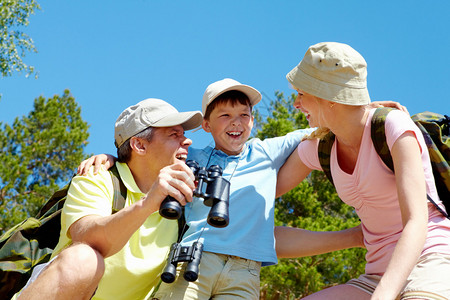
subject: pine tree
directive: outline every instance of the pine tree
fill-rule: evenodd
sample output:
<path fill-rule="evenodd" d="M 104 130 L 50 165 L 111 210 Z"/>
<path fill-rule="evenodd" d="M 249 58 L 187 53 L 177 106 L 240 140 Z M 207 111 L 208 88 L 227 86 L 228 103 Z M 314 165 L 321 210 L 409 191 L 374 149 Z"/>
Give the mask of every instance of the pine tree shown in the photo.
<path fill-rule="evenodd" d="M 0 214 L 0 233 L 27 217 L 36 214 L 42 205 L 60 186 L 69 181 L 80 161 L 85 158 L 84 149 L 87 144 L 89 126 L 81 117 L 81 109 L 67 89 L 61 96 L 56 95 L 52 98 L 46 99 L 42 97 L 35 99 L 33 110 L 26 116 L 15 119 L 12 125 L 0 123 L 0 210 L 4 213 Z"/>

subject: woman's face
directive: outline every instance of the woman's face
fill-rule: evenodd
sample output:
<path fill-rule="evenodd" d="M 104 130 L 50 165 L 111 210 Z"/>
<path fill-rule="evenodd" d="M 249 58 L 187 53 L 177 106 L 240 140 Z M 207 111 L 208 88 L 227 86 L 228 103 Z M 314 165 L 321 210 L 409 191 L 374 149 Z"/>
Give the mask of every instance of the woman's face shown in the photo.
<path fill-rule="evenodd" d="M 323 114 L 320 114 L 320 99 L 299 89 L 296 88 L 298 94 L 294 103 L 294 107 L 302 111 L 309 123 L 310 127 L 319 127 L 323 126 L 323 119 L 321 122 L 320 117 Z"/>

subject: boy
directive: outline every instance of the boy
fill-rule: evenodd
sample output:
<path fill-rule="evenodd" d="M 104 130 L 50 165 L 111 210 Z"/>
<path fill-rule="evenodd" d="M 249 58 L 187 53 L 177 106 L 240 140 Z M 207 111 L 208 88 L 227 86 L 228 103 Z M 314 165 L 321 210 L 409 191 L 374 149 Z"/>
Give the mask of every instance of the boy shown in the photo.
<path fill-rule="evenodd" d="M 153 299 L 208 299 L 218 296 L 248 299 L 259 299 L 260 267 L 277 263 L 274 234 L 274 202 L 276 190 L 276 177 L 279 169 L 304 136 L 309 133 L 309 129 L 298 130 L 285 136 L 263 140 L 253 139 L 248 141 L 253 125 L 252 107 L 261 100 L 261 94 L 255 89 L 231 79 L 223 79 L 208 86 L 203 96 L 202 109 L 204 116 L 202 126 L 205 131 L 211 133 L 215 142 L 215 147 L 208 146 L 203 149 L 190 149 L 188 159 L 197 161 L 201 167 L 207 168 L 212 165 L 219 165 L 223 171 L 222 177 L 230 182 L 229 213 L 229 225 L 223 229 L 209 226 L 206 221 L 210 208 L 204 205 L 202 199 L 197 198 L 186 206 L 185 217 L 189 228 L 185 234 L 181 243 L 184 247 L 199 240 L 203 245 L 203 252 L 199 268 L 199 279 L 193 282 L 186 281 L 183 277 L 184 266 L 179 268 L 181 274 L 177 274 L 176 281 L 170 284 L 162 283 Z"/>

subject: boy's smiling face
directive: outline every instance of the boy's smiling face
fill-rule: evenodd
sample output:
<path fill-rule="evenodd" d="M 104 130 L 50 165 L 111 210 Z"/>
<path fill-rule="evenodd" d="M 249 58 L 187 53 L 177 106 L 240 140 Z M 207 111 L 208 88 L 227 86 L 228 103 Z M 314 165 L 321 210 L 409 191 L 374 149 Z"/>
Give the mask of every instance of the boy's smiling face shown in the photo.
<path fill-rule="evenodd" d="M 208 120 L 204 119 L 202 125 L 204 130 L 211 133 L 215 142 L 215 148 L 222 151 L 228 155 L 238 155 L 243 149 L 245 143 L 248 139 L 251 133 L 253 126 L 253 118 L 250 106 L 237 103 L 233 104 L 229 101 L 220 103 L 212 110 Z"/>

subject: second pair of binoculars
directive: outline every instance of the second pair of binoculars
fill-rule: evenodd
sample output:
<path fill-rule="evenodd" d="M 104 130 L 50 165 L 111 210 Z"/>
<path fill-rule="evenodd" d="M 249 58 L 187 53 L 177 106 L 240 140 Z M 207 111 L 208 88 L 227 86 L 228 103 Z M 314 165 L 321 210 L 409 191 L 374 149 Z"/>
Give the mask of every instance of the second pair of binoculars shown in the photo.
<path fill-rule="evenodd" d="M 202 198 L 206 206 L 211 207 L 207 220 L 208 224 L 215 227 L 226 227 L 229 222 L 229 212 L 228 214 L 230 182 L 222 177 L 222 169 L 217 165 L 212 165 L 207 169 L 204 167 L 200 167 L 196 161 L 188 160 L 186 163 L 193 173 L 197 182 L 193 195 Z M 167 196 L 165 200 L 161 204 L 159 212 L 161 216 L 170 219 L 179 219 L 182 214 L 182 208 L 179 202 L 171 196 Z"/>

